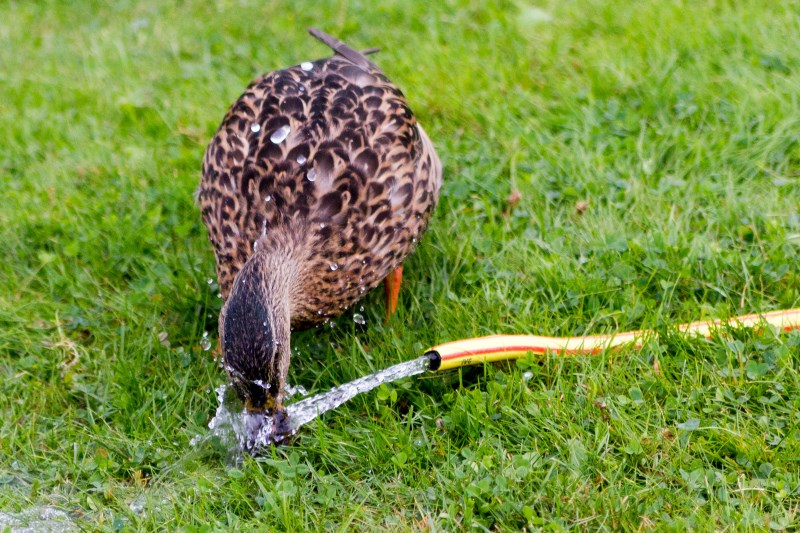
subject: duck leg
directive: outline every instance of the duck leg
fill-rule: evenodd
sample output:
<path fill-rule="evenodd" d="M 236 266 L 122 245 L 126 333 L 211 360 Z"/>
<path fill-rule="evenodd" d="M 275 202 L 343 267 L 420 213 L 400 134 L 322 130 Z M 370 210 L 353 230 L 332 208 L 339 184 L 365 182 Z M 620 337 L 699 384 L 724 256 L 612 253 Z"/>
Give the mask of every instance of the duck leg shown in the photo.
<path fill-rule="evenodd" d="M 403 269 L 402 265 L 399 266 L 384 279 L 384 285 L 386 297 L 386 320 L 387 322 L 396 309 L 401 285 Z"/>

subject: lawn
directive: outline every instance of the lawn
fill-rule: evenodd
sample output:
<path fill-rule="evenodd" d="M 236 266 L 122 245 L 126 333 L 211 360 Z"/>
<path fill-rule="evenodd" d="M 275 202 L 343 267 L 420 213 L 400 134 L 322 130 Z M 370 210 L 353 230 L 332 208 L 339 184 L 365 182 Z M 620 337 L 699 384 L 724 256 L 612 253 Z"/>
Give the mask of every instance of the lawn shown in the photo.
<path fill-rule="evenodd" d="M 378 3 L 244 0 L 163 2 L 5 1 L 0 8 L 0 351 L 0 530 L 44 509 L 59 509 L 73 527 L 94 530 L 521 530 L 782 530 L 800 522 L 800 333 L 727 331 L 708 341 L 680 337 L 674 326 L 687 321 L 800 306 L 800 1 L 556 0 L 491 2 L 389 0 Z M 406 379 L 355 399 L 304 428 L 294 443 L 260 458 L 232 462 L 218 442 L 190 446 L 192 437 L 205 434 L 225 375 L 203 344 L 204 331 L 215 344 L 219 307 L 212 252 L 194 200 L 203 151 L 227 108 L 257 74 L 329 54 L 304 31 L 317 25 L 361 48 L 380 46 L 376 60 L 405 93 L 440 153 L 445 171 L 440 205 L 417 252 L 407 261 L 398 314 L 383 324 L 383 295 L 377 290 L 363 300 L 365 325 L 354 322 L 352 311 L 324 328 L 296 334 L 290 381 L 314 393 L 418 355 L 439 342 L 495 333 L 572 335 L 654 327 L 660 334 L 641 350 L 574 358 L 549 357 Z"/>

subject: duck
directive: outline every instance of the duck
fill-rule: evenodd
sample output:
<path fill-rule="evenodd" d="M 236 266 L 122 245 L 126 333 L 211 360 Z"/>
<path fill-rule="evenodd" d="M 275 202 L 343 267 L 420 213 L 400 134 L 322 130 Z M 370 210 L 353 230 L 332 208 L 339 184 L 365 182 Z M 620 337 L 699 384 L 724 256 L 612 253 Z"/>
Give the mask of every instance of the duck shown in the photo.
<path fill-rule="evenodd" d="M 290 345 L 292 332 L 315 327 L 343 313 L 383 281 L 385 289 L 387 318 L 396 309 L 402 277 L 402 264 L 423 235 L 438 202 L 443 169 L 432 142 L 415 117 L 403 93 L 367 55 L 378 50 L 359 51 L 319 29 L 309 28 L 308 33 L 332 49 L 334 55 L 270 72 L 254 79 L 228 110 L 204 154 L 201 180 L 196 196 L 216 261 L 216 272 L 223 304 L 219 317 L 219 346 L 226 372 L 246 412 L 278 420 L 285 411 L 286 387 L 292 351 Z"/>

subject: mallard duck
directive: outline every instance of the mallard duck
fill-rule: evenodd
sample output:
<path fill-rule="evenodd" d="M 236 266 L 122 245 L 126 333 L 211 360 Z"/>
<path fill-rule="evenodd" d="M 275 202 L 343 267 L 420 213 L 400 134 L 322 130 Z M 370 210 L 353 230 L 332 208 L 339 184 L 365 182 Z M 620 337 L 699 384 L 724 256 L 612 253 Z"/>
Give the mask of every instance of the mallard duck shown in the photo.
<path fill-rule="evenodd" d="M 308 32 L 334 50 L 334 56 L 274 71 L 254 80 L 228 111 L 205 153 L 198 197 L 209 238 L 215 250 L 218 281 L 224 303 L 219 319 L 220 343 L 224 364 L 236 391 L 249 413 L 281 413 L 290 359 L 291 331 L 318 325 L 342 313 L 383 280 L 387 280 L 387 313 L 396 307 L 403 262 L 425 230 L 437 202 L 442 179 L 442 167 L 432 144 L 410 109 L 403 94 L 366 55 L 323 32 L 312 28 Z"/>

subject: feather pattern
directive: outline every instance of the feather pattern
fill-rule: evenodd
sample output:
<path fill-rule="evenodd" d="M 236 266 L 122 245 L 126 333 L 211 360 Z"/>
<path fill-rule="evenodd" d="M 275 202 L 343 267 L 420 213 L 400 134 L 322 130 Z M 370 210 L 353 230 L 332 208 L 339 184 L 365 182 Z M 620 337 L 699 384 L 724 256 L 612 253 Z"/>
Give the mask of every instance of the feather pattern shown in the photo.
<path fill-rule="evenodd" d="M 258 247 L 292 255 L 301 268 L 291 295 L 291 323 L 296 329 L 318 324 L 348 308 L 402 263 L 420 238 L 437 203 L 443 170 L 430 140 L 412 113 L 403 94 L 371 60 L 333 37 L 312 28 L 310 32 L 337 52 L 334 56 L 271 72 L 254 80 L 230 108 L 205 153 L 198 199 L 216 258 L 217 274 L 223 299 L 228 297 L 237 274 Z"/>

